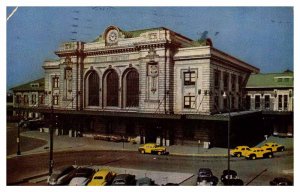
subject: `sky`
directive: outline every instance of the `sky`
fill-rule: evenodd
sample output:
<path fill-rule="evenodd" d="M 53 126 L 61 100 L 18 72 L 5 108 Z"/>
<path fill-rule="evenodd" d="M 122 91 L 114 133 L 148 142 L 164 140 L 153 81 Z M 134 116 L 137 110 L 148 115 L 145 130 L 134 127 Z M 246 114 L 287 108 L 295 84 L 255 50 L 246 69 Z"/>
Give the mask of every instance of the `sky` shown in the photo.
<path fill-rule="evenodd" d="M 294 15 L 292 7 L 19 7 L 15 13 L 7 22 L 7 63 L 6 69 L 7 80 L 6 89 L 44 76 L 44 72 L 42 66 L 44 61 L 48 59 L 58 59 L 54 52 L 58 48 L 61 43 L 74 40 L 88 42 L 92 41 L 104 32 L 105 28 L 111 25 L 117 26 L 123 30 L 128 31 L 156 27 L 165 27 L 192 39 L 196 40 L 202 37 L 209 37 L 213 42 L 214 47 L 238 58 L 254 66 L 259 68 L 262 73 L 281 72 L 287 69 L 294 70 L 293 30 L 294 24 Z M 6 12 L 7 18 L 15 7 L 7 7 Z"/>

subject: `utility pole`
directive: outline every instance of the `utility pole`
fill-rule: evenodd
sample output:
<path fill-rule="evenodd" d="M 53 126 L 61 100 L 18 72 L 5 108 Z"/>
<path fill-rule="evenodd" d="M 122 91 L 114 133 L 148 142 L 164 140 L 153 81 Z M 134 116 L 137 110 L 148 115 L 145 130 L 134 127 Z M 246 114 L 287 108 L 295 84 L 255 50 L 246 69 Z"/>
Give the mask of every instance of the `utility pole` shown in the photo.
<path fill-rule="evenodd" d="M 17 155 L 21 155 L 20 146 L 20 121 L 17 126 L 18 127 L 17 136 Z M 19 101 L 19 100 L 18 96 L 17 98 L 18 99 L 17 104 L 18 108 L 17 109 L 17 115 L 19 119 L 20 116 Z"/>
<path fill-rule="evenodd" d="M 50 144 L 49 159 L 49 177 L 52 173 L 53 169 L 53 117 L 54 113 L 53 104 L 53 94 L 52 96 L 51 107 L 50 122 L 49 130 L 50 138 Z"/>
<path fill-rule="evenodd" d="M 228 98 L 228 104 L 230 104 L 226 107 L 228 107 L 228 120 L 227 135 L 227 157 L 228 155 L 227 160 L 227 172 L 228 170 L 227 174 L 229 174 L 230 168 L 230 137 L 231 121 L 231 116 L 230 112 L 232 111 L 230 111 L 231 105 L 230 94 L 226 95 L 226 94 L 224 91 L 223 98 Z"/>

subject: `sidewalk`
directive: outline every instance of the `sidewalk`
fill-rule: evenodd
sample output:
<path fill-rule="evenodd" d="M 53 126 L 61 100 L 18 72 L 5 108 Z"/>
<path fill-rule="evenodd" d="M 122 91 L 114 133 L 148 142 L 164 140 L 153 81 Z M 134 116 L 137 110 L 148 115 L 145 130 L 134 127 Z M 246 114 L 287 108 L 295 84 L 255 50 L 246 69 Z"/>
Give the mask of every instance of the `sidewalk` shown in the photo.
<path fill-rule="evenodd" d="M 54 152 L 65 151 L 72 151 L 95 150 L 109 150 L 132 151 L 137 151 L 140 145 L 136 144 L 119 142 L 112 142 L 100 140 L 94 140 L 93 138 L 81 137 L 70 137 L 67 135 L 58 135 L 60 136 L 53 135 L 53 146 Z M 191 156 L 196 156 L 219 157 L 227 157 L 227 148 L 214 148 L 206 149 L 201 146 L 200 147 L 196 146 L 178 145 L 172 145 L 167 147 L 167 151 L 172 155 Z M 44 132 L 32 131 L 21 132 L 21 136 L 32 138 L 41 139 L 47 141 L 48 143 L 45 145 L 29 151 L 23 152 L 22 151 L 22 155 L 26 155 L 42 153 L 49 152 L 49 134 Z M 7 158 L 11 158 L 16 156 L 15 154 L 7 156 Z"/>

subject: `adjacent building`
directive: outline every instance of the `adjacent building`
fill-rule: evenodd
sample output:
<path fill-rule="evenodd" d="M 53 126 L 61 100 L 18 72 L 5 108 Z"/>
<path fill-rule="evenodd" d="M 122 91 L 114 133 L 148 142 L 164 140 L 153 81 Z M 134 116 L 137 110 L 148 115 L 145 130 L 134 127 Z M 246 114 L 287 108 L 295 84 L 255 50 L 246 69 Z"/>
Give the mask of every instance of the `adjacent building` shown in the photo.
<path fill-rule="evenodd" d="M 264 127 L 269 130 L 269 134 L 282 135 L 286 135 L 290 136 L 293 135 L 293 118 L 294 84 L 294 80 L 293 71 L 287 70 L 281 73 L 265 73 L 255 74 L 251 75 L 247 84 L 246 89 L 245 106 L 246 110 L 255 110 L 262 111 L 264 120 Z"/>
<path fill-rule="evenodd" d="M 37 111 L 34 110 L 45 104 L 44 89 L 44 82 L 45 82 L 44 78 L 41 78 L 18 86 L 17 86 L 10 89 L 13 93 L 12 100 L 13 106 L 12 111 L 12 115 L 14 116 L 18 116 L 27 119 L 36 118 L 40 118 L 41 114 Z"/>

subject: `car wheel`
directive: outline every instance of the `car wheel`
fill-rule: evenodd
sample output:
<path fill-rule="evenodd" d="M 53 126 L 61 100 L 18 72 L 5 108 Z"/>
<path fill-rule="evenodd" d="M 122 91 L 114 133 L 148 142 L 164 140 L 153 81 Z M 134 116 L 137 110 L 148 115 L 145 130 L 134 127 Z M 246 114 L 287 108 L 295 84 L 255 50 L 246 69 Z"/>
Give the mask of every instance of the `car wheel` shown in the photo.
<path fill-rule="evenodd" d="M 255 154 L 254 156 L 253 154 L 251 157 L 252 160 L 255 160 L 256 158 Z"/>
<path fill-rule="evenodd" d="M 237 157 L 241 157 L 241 153 L 237 153 L 236 155 Z"/>
<path fill-rule="evenodd" d="M 283 146 L 280 150 L 277 150 L 283 152 L 285 150 Z"/>
<path fill-rule="evenodd" d="M 273 154 L 269 154 L 268 157 L 268 158 L 272 158 L 273 156 Z"/>
<path fill-rule="evenodd" d="M 160 155 L 163 153 L 160 151 L 159 150 L 157 154 Z"/>
<path fill-rule="evenodd" d="M 145 150 L 141 150 L 141 153 L 144 154 L 145 152 Z"/>

